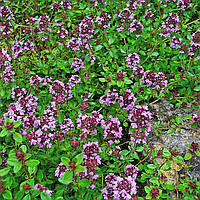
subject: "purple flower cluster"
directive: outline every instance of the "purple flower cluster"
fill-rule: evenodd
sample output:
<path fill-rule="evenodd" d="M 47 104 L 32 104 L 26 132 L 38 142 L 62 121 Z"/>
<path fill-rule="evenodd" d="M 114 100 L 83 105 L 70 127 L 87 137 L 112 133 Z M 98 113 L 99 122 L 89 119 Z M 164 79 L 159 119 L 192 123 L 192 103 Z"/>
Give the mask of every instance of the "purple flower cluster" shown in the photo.
<path fill-rule="evenodd" d="M 74 61 L 72 61 L 71 68 L 74 68 L 75 71 L 78 71 L 82 68 L 84 68 L 84 64 L 82 60 L 78 58 L 74 58 Z"/>
<path fill-rule="evenodd" d="M 89 39 L 93 38 L 94 29 L 93 24 L 93 20 L 92 16 L 87 16 L 86 18 L 82 20 L 80 24 L 78 25 L 77 29 L 76 29 L 79 36 L 80 37 L 84 38 Z"/>
<path fill-rule="evenodd" d="M 99 154 L 101 151 L 100 146 L 99 148 L 98 142 L 90 142 L 83 145 L 83 154 L 84 164 L 86 167 L 87 171 L 86 171 L 88 176 L 92 179 L 91 180 L 92 185 L 90 186 L 92 189 L 95 188 L 94 181 L 95 180 L 99 177 L 98 176 L 96 173 L 99 171 L 95 168 L 98 167 L 101 163 L 101 159 L 99 155 Z"/>
<path fill-rule="evenodd" d="M 179 5 L 184 12 L 186 10 L 190 7 L 192 7 L 191 0 L 178 0 L 177 5 Z"/>
<path fill-rule="evenodd" d="M 121 153 L 121 148 L 119 146 L 115 146 L 115 149 L 114 150 L 110 150 L 109 153 L 118 159 L 123 160 L 124 158 L 122 154 L 121 156 L 122 151 Z"/>
<path fill-rule="evenodd" d="M 130 111 L 132 110 L 137 99 L 135 98 L 133 93 L 132 93 L 130 89 L 127 89 L 122 95 L 121 97 L 120 95 L 120 107 L 121 107 L 125 110 L 130 110 Z"/>
<path fill-rule="evenodd" d="M 140 22 L 135 19 L 130 23 L 130 25 L 128 29 L 131 33 L 135 33 L 137 38 L 141 35 L 143 27 L 143 26 Z"/>
<path fill-rule="evenodd" d="M 11 22 L 11 20 L 13 17 L 13 15 L 10 9 L 6 6 L 1 6 L 0 4 L 0 17 L 2 21 L 0 23 L 0 33 L 3 37 L 8 38 L 10 38 L 10 34 L 13 30 L 13 26 Z"/>
<path fill-rule="evenodd" d="M 151 126 L 150 122 L 149 122 L 152 117 L 152 114 L 148 111 L 148 107 L 146 106 L 144 106 L 136 105 L 132 110 L 128 117 L 128 119 L 131 123 L 131 126 L 133 130 L 134 128 L 133 132 L 129 132 L 129 133 L 132 137 L 131 139 L 133 143 L 138 143 L 147 141 L 146 140 L 146 138 L 151 130 Z"/>
<path fill-rule="evenodd" d="M 3 66 L 5 67 L 5 68 L 1 76 L 2 80 L 3 78 L 6 84 L 8 84 L 9 82 L 13 82 L 16 80 L 12 77 L 16 74 L 14 73 L 16 72 L 12 71 L 11 66 L 9 61 L 5 61 Z M 0 66 L 1 68 L 1 63 Z"/>
<path fill-rule="evenodd" d="M 6 167 L 7 165 L 7 160 L 5 158 L 5 152 L 7 151 L 3 150 L 0 152 L 0 155 L 2 162 L 0 166 L 2 168 Z"/>
<path fill-rule="evenodd" d="M 31 95 L 26 96 L 26 97 L 22 94 L 15 103 L 10 103 L 7 113 L 4 114 L 4 117 L 7 117 L 14 121 L 21 121 L 25 113 L 28 115 L 33 115 L 33 114 L 36 110 L 37 106 L 37 102 L 38 98 L 30 94 Z"/>
<path fill-rule="evenodd" d="M 146 11 L 146 13 L 144 17 L 146 20 L 150 19 L 154 19 L 155 17 L 154 13 L 149 7 Z"/>
<path fill-rule="evenodd" d="M 94 6 L 98 6 L 99 4 L 102 5 L 100 4 L 105 4 L 107 3 L 103 0 L 92 0 L 90 1 L 94 2 Z"/>
<path fill-rule="evenodd" d="M 200 124 L 200 114 L 194 114 L 192 117 L 191 121 L 192 123 L 196 123 Z"/>
<path fill-rule="evenodd" d="M 13 16 L 12 11 L 7 7 L 9 6 L 1 6 L 0 4 L 0 16 L 1 20 L 3 18 L 6 20 L 11 20 L 11 19 Z"/>
<path fill-rule="evenodd" d="M 181 45 L 181 38 L 177 38 L 175 35 L 173 38 L 172 36 L 171 44 L 170 45 L 172 48 L 179 49 Z"/>
<path fill-rule="evenodd" d="M 48 194 L 50 197 L 53 191 L 49 190 L 44 186 L 40 184 L 36 184 L 34 187 L 34 190 L 38 189 L 42 192 L 44 192 Z"/>
<path fill-rule="evenodd" d="M 69 118 L 66 119 L 65 118 L 61 124 L 60 123 L 60 128 L 65 134 L 72 130 L 74 127 L 74 125 L 71 119 Z"/>
<path fill-rule="evenodd" d="M 191 46 L 189 50 L 188 55 L 194 55 L 195 52 L 198 52 L 198 57 L 197 57 L 199 60 L 200 56 L 200 30 L 198 30 L 194 33 L 193 33 L 191 42 Z"/>
<path fill-rule="evenodd" d="M 160 31 L 161 29 L 160 35 L 164 37 L 170 37 L 172 32 L 174 32 L 178 31 L 178 27 L 180 23 L 179 16 L 175 14 L 171 13 L 169 13 L 169 17 L 165 20 L 166 21 L 162 23 L 161 26 Z"/>
<path fill-rule="evenodd" d="M 58 11 L 61 7 L 61 5 L 64 9 L 65 10 L 71 9 L 72 7 L 71 2 L 67 0 L 59 2 L 54 2 L 51 8 L 52 9 L 56 11 Z"/>
<path fill-rule="evenodd" d="M 46 32 L 51 32 L 51 29 L 49 28 L 50 24 L 50 18 L 47 16 L 40 16 L 38 20 L 37 21 L 37 27 L 39 31 L 39 34 Z"/>
<path fill-rule="evenodd" d="M 136 70 L 136 66 L 140 61 L 139 55 L 135 53 L 131 54 L 130 53 L 126 59 L 127 65 L 128 68 L 132 68 L 132 69 Z"/>
<path fill-rule="evenodd" d="M 56 177 L 61 178 L 67 170 L 68 171 L 69 171 L 65 165 L 61 162 L 56 169 L 55 174 Z"/>
<path fill-rule="evenodd" d="M 136 186 L 136 182 L 135 181 L 138 173 L 138 169 L 132 165 L 128 165 L 126 168 L 126 173 L 125 171 L 124 177 L 117 176 L 112 173 L 111 173 L 105 177 L 106 185 L 106 187 L 101 191 L 103 195 L 104 200 L 106 200 L 113 199 L 118 200 L 122 199 L 129 200 L 133 199 L 133 197 L 137 192 Z"/>
<path fill-rule="evenodd" d="M 157 73 L 149 71 L 150 70 L 148 70 L 144 72 L 142 79 L 142 83 L 146 84 L 149 87 L 155 87 L 157 91 L 159 91 L 161 94 L 166 86 L 167 87 L 168 82 L 166 77 L 164 73 L 160 72 Z"/>
<path fill-rule="evenodd" d="M 105 29 L 110 26 L 109 21 L 111 19 L 110 15 L 106 14 L 108 13 L 102 12 L 101 12 L 99 16 L 98 15 L 95 21 L 97 24 L 98 28 L 103 30 L 104 29 Z"/>
<path fill-rule="evenodd" d="M 71 86 L 68 84 L 61 82 L 63 81 L 56 80 L 54 81 L 53 82 L 51 86 L 50 84 L 49 91 L 50 93 L 54 95 L 54 100 L 56 100 L 58 104 L 62 103 L 64 99 L 64 97 L 72 98 L 73 94 L 72 96 L 72 86 Z"/>
<path fill-rule="evenodd" d="M 58 36 L 62 39 L 63 39 L 67 38 L 68 32 L 64 27 L 63 25 L 60 29 L 60 30 L 57 31 Z"/>
<path fill-rule="evenodd" d="M 11 96 L 14 100 L 14 98 L 18 98 L 22 96 L 24 97 L 25 94 L 26 96 L 26 90 L 24 88 L 20 88 L 18 85 L 16 88 L 12 88 Z"/>
<path fill-rule="evenodd" d="M 68 82 L 68 85 L 72 87 L 73 87 L 77 84 L 81 82 L 81 78 L 77 75 L 72 75 Z"/>
<path fill-rule="evenodd" d="M 97 132 L 96 128 L 99 123 L 103 118 L 104 117 L 100 114 L 99 114 L 95 111 L 93 111 L 91 116 L 89 116 L 84 114 L 80 114 L 78 118 L 77 119 L 77 127 L 81 128 L 82 132 L 82 134 L 90 135 L 93 134 Z"/>
<path fill-rule="evenodd" d="M 111 144 L 112 144 L 116 141 L 120 141 L 119 140 L 122 136 L 122 127 L 120 127 L 120 120 L 116 117 L 114 117 L 110 115 L 108 120 L 103 120 L 101 121 L 101 125 L 104 130 L 104 139 L 107 138 L 109 139 L 108 143 Z"/>
<path fill-rule="evenodd" d="M 56 111 L 57 111 L 55 102 L 51 102 L 51 104 L 52 105 L 48 106 L 47 110 L 44 110 L 44 112 L 43 116 L 40 116 L 38 120 L 39 120 L 39 124 L 42 130 L 46 131 L 50 129 L 52 131 L 54 131 L 56 126 L 56 119 L 57 115 Z"/>
<path fill-rule="evenodd" d="M 144 72 L 144 68 L 141 66 L 137 66 L 139 67 L 135 67 L 133 73 L 134 73 L 133 77 L 139 77 L 139 78 L 143 76 Z"/>
<path fill-rule="evenodd" d="M 119 96 L 116 90 L 115 89 L 111 90 L 113 91 L 109 90 L 106 95 L 102 95 L 99 100 L 101 104 L 106 104 L 104 105 L 111 106 L 109 105 L 113 104 L 117 103 L 117 101 L 119 98 Z"/>
<path fill-rule="evenodd" d="M 84 101 L 88 101 L 92 94 L 93 93 L 83 93 L 85 94 L 81 95 L 81 97 L 83 100 Z"/>
<path fill-rule="evenodd" d="M 87 54 L 86 57 L 90 57 L 90 63 L 94 63 L 96 61 L 96 57 L 91 53 L 89 54 Z"/>
<path fill-rule="evenodd" d="M 91 48 L 90 44 L 88 43 L 87 39 L 84 39 L 82 40 L 79 38 L 72 37 L 70 40 L 71 41 L 69 41 L 64 44 L 72 50 L 75 51 L 79 51 L 84 52 L 85 49 L 88 50 L 92 49 Z"/>
<path fill-rule="evenodd" d="M 119 12 L 117 10 L 117 12 L 116 16 L 120 18 L 121 22 L 119 23 L 117 27 L 117 31 L 120 32 L 125 29 L 130 31 L 131 33 L 135 33 L 136 35 L 136 37 L 138 37 L 140 36 L 142 32 L 143 26 L 140 22 L 135 19 L 134 18 L 134 17 L 131 12 L 132 7 L 134 10 L 135 8 L 136 4 L 133 4 L 133 6 L 130 4 L 128 4 L 128 8 L 127 6 L 123 11 Z"/>

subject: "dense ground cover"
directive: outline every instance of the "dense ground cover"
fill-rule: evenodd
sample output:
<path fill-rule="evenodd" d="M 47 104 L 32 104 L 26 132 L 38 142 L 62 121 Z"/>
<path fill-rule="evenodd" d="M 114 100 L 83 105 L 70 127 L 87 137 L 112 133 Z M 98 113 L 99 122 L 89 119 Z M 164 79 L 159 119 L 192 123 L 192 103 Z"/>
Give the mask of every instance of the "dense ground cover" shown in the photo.
<path fill-rule="evenodd" d="M 166 136 L 182 129 L 182 121 L 186 120 L 192 129 L 197 130 L 200 125 L 199 102 L 200 80 L 200 5 L 198 0 L 157 0 L 153 1 L 143 0 L 91 0 L 85 1 L 23 0 L 1 1 L 0 8 L 0 139 L 0 199 L 31 200 L 39 199 L 46 200 L 68 200 L 73 199 L 96 200 L 107 200 L 175 199 L 186 199 L 191 200 L 199 198 L 200 184 L 198 178 L 189 179 L 187 175 L 183 177 L 179 177 L 175 185 L 164 175 L 175 164 L 186 170 L 191 166 L 191 158 L 200 156 L 199 149 L 199 144 L 195 141 L 188 143 L 186 152 L 179 152 L 176 147 L 170 148 L 163 147 L 158 149 L 153 142 L 148 142 L 149 137 L 158 137 L 165 130 Z M 178 108 L 193 109 L 194 113 L 183 118 L 179 116 L 165 121 L 155 121 L 154 113 L 149 107 L 164 98 Z M 157 159 L 162 159 L 162 163 Z"/>

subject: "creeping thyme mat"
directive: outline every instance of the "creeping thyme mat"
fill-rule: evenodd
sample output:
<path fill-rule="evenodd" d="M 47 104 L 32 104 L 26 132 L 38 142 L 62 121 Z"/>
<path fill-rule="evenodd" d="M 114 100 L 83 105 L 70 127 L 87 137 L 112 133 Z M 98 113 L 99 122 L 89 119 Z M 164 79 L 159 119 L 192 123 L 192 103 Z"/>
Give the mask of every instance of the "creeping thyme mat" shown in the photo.
<path fill-rule="evenodd" d="M 195 200 L 200 199 L 200 154 L 199 150 L 200 134 L 200 114 L 199 110 L 200 90 L 200 7 L 199 0 L 85 0 L 57 1 L 53 0 L 1 0 L 0 5 L 0 200 L 144 200 L 148 199 L 167 200 Z"/>

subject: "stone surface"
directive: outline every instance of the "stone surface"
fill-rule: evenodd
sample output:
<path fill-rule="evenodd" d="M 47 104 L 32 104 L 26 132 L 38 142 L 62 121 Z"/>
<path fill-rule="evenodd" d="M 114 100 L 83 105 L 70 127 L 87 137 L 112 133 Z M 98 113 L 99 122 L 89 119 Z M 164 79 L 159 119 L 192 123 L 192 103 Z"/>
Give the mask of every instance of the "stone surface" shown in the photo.
<path fill-rule="evenodd" d="M 152 128 L 152 132 L 147 141 L 148 144 L 153 143 L 155 147 L 160 147 L 160 146 L 168 148 L 170 150 L 174 147 L 176 146 L 178 151 L 183 155 L 187 152 L 188 147 L 185 145 L 189 145 L 193 142 L 198 143 L 200 143 L 200 131 L 197 126 L 197 128 L 192 128 L 190 119 L 184 119 L 185 116 L 196 114 L 199 112 L 196 108 L 192 108 L 192 105 L 188 105 L 189 109 L 179 108 L 176 107 L 172 104 L 166 99 L 163 100 L 149 106 L 150 110 L 154 113 L 152 121 L 152 125 L 156 126 L 155 122 L 159 121 L 162 123 L 169 124 L 170 121 L 173 117 L 174 119 L 178 116 L 183 120 L 180 124 L 181 131 L 175 130 L 173 134 L 167 135 L 168 128 L 164 128 L 161 132 L 159 136 L 155 136 L 155 130 L 156 129 Z M 200 158 L 196 156 L 193 156 L 191 160 L 192 167 L 187 170 L 187 172 L 186 172 L 190 179 L 200 178 Z M 171 181 L 175 183 L 176 180 Z M 170 124 L 171 125 L 174 123 Z"/>

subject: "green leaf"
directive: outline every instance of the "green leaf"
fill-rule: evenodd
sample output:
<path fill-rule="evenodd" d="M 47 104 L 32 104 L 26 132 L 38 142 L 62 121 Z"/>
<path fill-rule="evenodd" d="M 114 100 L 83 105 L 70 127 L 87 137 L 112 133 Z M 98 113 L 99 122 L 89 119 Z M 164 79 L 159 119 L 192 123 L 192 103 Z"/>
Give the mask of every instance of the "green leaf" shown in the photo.
<path fill-rule="evenodd" d="M 171 156 L 171 154 L 167 148 L 164 148 L 163 150 L 163 154 L 166 158 L 167 157 Z"/>
<path fill-rule="evenodd" d="M 192 155 L 191 153 L 186 153 L 184 157 L 185 160 L 187 160 L 191 159 Z"/>
<path fill-rule="evenodd" d="M 168 162 L 165 162 L 164 167 L 165 170 L 170 170 L 171 169 L 171 165 L 170 161 L 166 161 Z"/>
<path fill-rule="evenodd" d="M 95 47 L 95 51 L 98 51 L 104 47 L 102 45 L 98 45 L 96 46 Z"/>
<path fill-rule="evenodd" d="M 125 156 L 130 152 L 128 150 L 122 150 L 121 155 Z"/>
<path fill-rule="evenodd" d="M 12 194 L 9 190 L 5 190 L 2 194 L 2 195 L 4 198 L 5 199 L 12 199 Z"/>
<path fill-rule="evenodd" d="M 15 165 L 14 166 L 14 173 L 18 173 L 22 167 L 22 163 L 20 162 L 19 162 Z"/>
<path fill-rule="evenodd" d="M 25 154 L 27 151 L 27 147 L 24 145 L 23 144 L 20 148 Z"/>
<path fill-rule="evenodd" d="M 22 190 L 20 191 L 18 191 L 15 195 L 15 199 L 20 200 L 21 200 L 24 195 L 24 191 Z"/>
<path fill-rule="evenodd" d="M 11 166 L 13 166 L 17 165 L 18 161 L 19 162 L 17 158 L 8 158 L 7 160 L 7 164 Z"/>
<path fill-rule="evenodd" d="M 140 146 L 136 148 L 137 153 L 138 152 L 142 152 L 144 149 L 144 147 L 142 146 Z"/>
<path fill-rule="evenodd" d="M 196 86 L 194 89 L 194 91 L 198 91 L 196 92 L 200 91 L 200 86 Z"/>
<path fill-rule="evenodd" d="M 72 161 L 75 161 L 76 162 L 76 166 L 81 164 L 83 160 L 83 154 L 81 153 L 77 155 L 76 154 L 75 159 L 74 157 Z"/>
<path fill-rule="evenodd" d="M 184 119 L 192 119 L 192 116 L 190 115 L 186 116 L 185 115 Z"/>
<path fill-rule="evenodd" d="M 124 82 L 126 84 L 131 84 L 132 82 L 133 81 L 129 79 L 125 79 Z"/>
<path fill-rule="evenodd" d="M 166 184 L 166 188 L 169 190 L 174 190 L 175 189 L 175 185 L 174 185 L 171 183 L 167 181 Z"/>
<path fill-rule="evenodd" d="M 200 151 L 197 151 L 195 152 L 196 156 L 200 157 Z"/>
<path fill-rule="evenodd" d="M 155 184 L 159 185 L 158 177 L 154 176 L 156 177 L 152 177 L 151 179 L 149 179 L 150 182 Z"/>
<path fill-rule="evenodd" d="M 152 56 L 156 57 L 160 54 L 158 52 L 154 52 L 153 51 Z"/>
<path fill-rule="evenodd" d="M 80 172 L 78 173 L 83 172 L 85 171 L 85 168 L 83 166 L 79 165 L 77 166 L 76 167 L 75 172 Z"/>
<path fill-rule="evenodd" d="M 51 198 L 47 193 L 43 192 L 40 194 L 41 200 L 51 200 Z"/>
<path fill-rule="evenodd" d="M 109 45 L 113 44 L 114 40 L 115 42 L 115 37 L 110 37 L 108 41 Z"/>
<path fill-rule="evenodd" d="M 151 169 L 155 169 L 157 167 L 153 164 L 148 164 L 147 167 Z"/>
<path fill-rule="evenodd" d="M 79 184 L 80 187 L 86 187 L 90 185 L 90 181 L 87 179 L 81 179 L 78 184 Z"/>
<path fill-rule="evenodd" d="M 42 170 L 39 170 L 37 173 L 37 177 L 36 177 L 38 181 L 39 179 L 39 182 L 41 182 L 43 178 L 43 174 Z"/>
<path fill-rule="evenodd" d="M 17 143 L 22 143 L 22 135 L 19 133 L 14 133 L 13 138 Z"/>
<path fill-rule="evenodd" d="M 54 200 L 64 200 L 64 198 L 62 197 L 58 197 Z"/>
<path fill-rule="evenodd" d="M 106 82 L 106 79 L 104 78 L 99 78 L 99 81 L 102 82 Z"/>
<path fill-rule="evenodd" d="M 64 200 L 64 198 L 62 197 L 58 197 L 54 200 Z"/>
<path fill-rule="evenodd" d="M 0 176 L 3 176 L 7 175 L 10 170 L 10 168 L 6 168 L 8 167 L 1 169 L 0 172 Z"/>
<path fill-rule="evenodd" d="M 64 184 L 68 184 L 72 182 L 73 172 L 71 171 L 67 171 L 67 173 L 66 171 L 62 177 L 58 179 L 59 182 Z"/>
<path fill-rule="evenodd" d="M 0 137 L 3 137 L 7 135 L 8 134 L 8 130 L 7 132 L 6 128 L 3 128 L 3 129 L 0 134 Z"/>
<path fill-rule="evenodd" d="M 21 200 L 31 200 L 31 198 L 30 194 L 28 194 Z"/>
<path fill-rule="evenodd" d="M 151 189 L 149 188 L 151 187 L 145 186 L 144 188 L 146 193 L 149 193 Z"/>
<path fill-rule="evenodd" d="M 26 165 L 30 167 L 34 167 L 38 165 L 39 165 L 40 161 L 38 160 L 28 160 L 26 163 Z"/>
<path fill-rule="evenodd" d="M 12 124 L 14 124 L 14 128 L 18 128 L 21 124 L 23 122 L 19 121 L 16 121 Z"/>
<path fill-rule="evenodd" d="M 61 157 L 61 160 L 64 165 L 67 166 L 69 165 L 70 159 L 66 157 Z"/>
<path fill-rule="evenodd" d="M 176 119 L 176 121 L 179 125 L 182 121 L 181 117 L 177 116 Z"/>
<path fill-rule="evenodd" d="M 138 152 L 134 152 L 134 154 L 132 154 L 132 157 L 136 159 L 139 159 L 139 157 L 137 153 Z"/>

